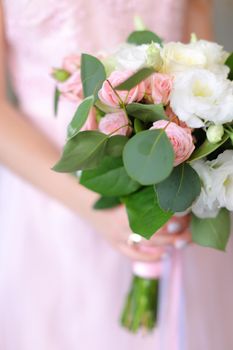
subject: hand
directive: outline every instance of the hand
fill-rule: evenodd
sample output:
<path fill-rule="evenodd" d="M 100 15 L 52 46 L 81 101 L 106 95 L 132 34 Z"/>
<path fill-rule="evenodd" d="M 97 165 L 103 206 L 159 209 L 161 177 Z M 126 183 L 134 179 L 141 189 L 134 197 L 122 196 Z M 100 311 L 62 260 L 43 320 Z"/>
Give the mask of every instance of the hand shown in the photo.
<path fill-rule="evenodd" d="M 95 212 L 95 219 L 94 224 L 97 229 L 111 245 L 128 257 L 133 260 L 140 261 L 150 262 L 159 260 L 167 255 L 168 247 L 171 246 L 180 246 L 191 241 L 191 236 L 187 229 L 189 221 L 189 217 L 174 217 L 149 240 L 142 240 L 140 244 L 132 245 L 134 244 L 129 244 L 129 237 L 132 232 L 129 226 L 125 207 L 121 206 L 117 208 L 109 210 Z"/>

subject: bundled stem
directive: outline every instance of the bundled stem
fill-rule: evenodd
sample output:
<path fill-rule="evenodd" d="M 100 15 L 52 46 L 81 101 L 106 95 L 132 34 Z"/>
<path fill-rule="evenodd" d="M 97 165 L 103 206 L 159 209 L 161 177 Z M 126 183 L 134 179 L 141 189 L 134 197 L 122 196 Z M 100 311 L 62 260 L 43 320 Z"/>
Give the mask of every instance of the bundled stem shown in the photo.
<path fill-rule="evenodd" d="M 130 291 L 126 299 L 121 318 L 121 325 L 125 328 L 134 333 L 138 332 L 141 329 L 147 332 L 152 331 L 156 325 L 157 321 L 158 298 L 159 288 L 159 279 L 148 279 L 137 276 L 133 276 L 131 287 Z"/>

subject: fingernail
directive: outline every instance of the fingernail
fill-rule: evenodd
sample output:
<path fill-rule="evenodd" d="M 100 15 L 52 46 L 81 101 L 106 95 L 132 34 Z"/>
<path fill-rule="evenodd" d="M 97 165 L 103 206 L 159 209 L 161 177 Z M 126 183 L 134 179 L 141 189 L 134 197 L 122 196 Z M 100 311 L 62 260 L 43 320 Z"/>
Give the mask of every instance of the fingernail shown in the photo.
<path fill-rule="evenodd" d="M 174 247 L 177 249 L 182 249 L 187 245 L 187 241 L 186 240 L 178 239 L 174 242 Z"/>
<path fill-rule="evenodd" d="M 170 222 L 172 223 L 168 223 L 167 227 L 168 233 L 172 234 L 180 231 L 181 227 L 181 225 L 177 222 Z"/>

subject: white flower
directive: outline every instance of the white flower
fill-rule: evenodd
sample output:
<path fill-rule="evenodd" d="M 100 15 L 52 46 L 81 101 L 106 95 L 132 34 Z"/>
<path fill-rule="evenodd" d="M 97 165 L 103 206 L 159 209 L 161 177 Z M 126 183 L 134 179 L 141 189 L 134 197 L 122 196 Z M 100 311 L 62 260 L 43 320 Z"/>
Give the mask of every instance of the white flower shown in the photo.
<path fill-rule="evenodd" d="M 184 71 L 191 68 L 203 68 L 206 64 L 206 57 L 204 53 L 197 49 L 191 44 L 185 44 L 178 42 L 171 42 L 164 45 L 163 49 L 161 50 L 161 54 L 163 61 L 163 65 L 161 71 L 164 73 L 176 73 Z"/>
<path fill-rule="evenodd" d="M 219 125 L 233 121 L 233 83 L 223 77 L 218 76 L 211 72 L 205 69 L 192 69 L 176 76 L 171 94 L 170 100 L 171 106 L 176 115 L 190 127 L 196 128 L 203 127 L 206 121 L 210 121 L 217 125 Z"/>
<path fill-rule="evenodd" d="M 213 185 L 215 189 L 216 195 L 218 199 L 220 207 L 224 207 L 231 211 L 233 210 L 233 150 L 227 150 L 218 156 L 216 160 L 209 162 L 209 163 L 213 170 L 214 175 L 213 180 Z"/>
<path fill-rule="evenodd" d="M 192 210 L 196 216 L 203 218 L 210 217 L 214 217 L 218 214 L 219 208 L 219 204 L 217 200 L 215 191 L 213 183 L 213 174 L 212 170 L 204 160 L 200 160 L 191 164 L 198 174 L 201 180 L 202 185 L 201 192 L 199 196 L 192 206 Z"/>
<path fill-rule="evenodd" d="M 201 179 L 202 185 L 201 193 L 195 202 L 192 207 L 192 211 L 199 217 L 203 218 L 208 217 L 215 217 L 217 214 L 220 208 L 225 208 L 232 212 L 233 208 L 233 150 L 227 150 L 220 154 L 215 160 L 206 162 L 202 160 L 194 162 L 192 166 L 196 171 Z"/>
<path fill-rule="evenodd" d="M 199 41 L 188 43 L 190 44 L 185 44 L 178 42 L 172 42 L 165 44 L 163 49 L 161 51 L 161 55 L 163 60 L 162 73 L 172 73 L 176 74 L 184 71 L 191 68 L 205 68 L 217 74 L 227 77 L 230 69 L 226 66 L 224 64 L 228 55 L 228 53 L 224 51 L 222 46 L 221 46 L 216 43 L 204 40 L 199 40 Z"/>
<path fill-rule="evenodd" d="M 156 69 L 156 65 L 161 66 L 160 47 L 158 44 L 153 43 L 152 45 L 145 44 L 137 46 L 130 44 L 125 44 L 120 47 L 118 51 L 114 54 L 116 62 L 116 68 L 119 70 L 137 70 L 145 66 L 151 65 L 151 61 Z"/>
<path fill-rule="evenodd" d="M 206 63 L 204 67 L 210 70 L 216 74 L 220 74 L 225 76 L 226 78 L 229 72 L 229 67 L 225 66 L 224 64 L 229 54 L 225 51 L 224 52 L 223 47 L 214 42 L 212 42 L 205 40 L 200 40 L 192 44 L 193 48 L 204 54 L 206 58 Z"/>

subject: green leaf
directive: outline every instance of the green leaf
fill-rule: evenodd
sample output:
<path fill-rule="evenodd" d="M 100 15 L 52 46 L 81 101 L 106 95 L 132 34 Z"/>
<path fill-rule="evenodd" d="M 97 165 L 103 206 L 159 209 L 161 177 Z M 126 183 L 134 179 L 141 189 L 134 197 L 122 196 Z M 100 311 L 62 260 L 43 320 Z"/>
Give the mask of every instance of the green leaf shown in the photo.
<path fill-rule="evenodd" d="M 215 151 L 217 149 L 229 139 L 229 135 L 227 134 L 225 134 L 220 142 L 214 144 L 209 142 L 207 139 L 205 141 L 199 148 L 194 151 L 188 161 L 189 162 L 195 161 L 207 156 L 208 155 Z"/>
<path fill-rule="evenodd" d="M 94 95 L 95 100 L 96 100 L 98 96 L 98 92 L 103 83 L 106 78 L 106 74 L 105 69 L 102 63 L 96 57 L 86 54 L 82 54 L 81 59 L 81 77 L 83 89 L 84 97 L 87 97 L 91 95 Z"/>
<path fill-rule="evenodd" d="M 55 88 L 54 99 L 54 115 L 57 116 L 58 110 L 58 106 L 60 95 L 61 94 L 57 87 Z"/>
<path fill-rule="evenodd" d="M 79 105 L 72 120 L 68 126 L 67 133 L 67 138 L 70 139 L 77 135 L 77 134 L 83 126 L 85 123 L 88 117 L 90 110 L 93 105 L 94 101 L 94 96 L 92 95 L 93 96 L 86 97 Z"/>
<path fill-rule="evenodd" d="M 156 71 L 152 68 L 146 67 L 139 70 L 126 80 L 114 88 L 117 90 L 130 90 L 144 80 L 154 73 Z"/>
<path fill-rule="evenodd" d="M 164 130 L 157 129 L 155 130 L 148 130 L 140 132 L 130 139 L 126 145 L 123 152 L 123 159 L 126 170 L 131 178 L 144 185 L 152 185 L 161 182 L 169 176 L 173 168 L 174 156 L 173 148 Z"/>
<path fill-rule="evenodd" d="M 164 119 L 166 120 L 168 119 L 165 113 L 163 106 L 163 104 L 149 104 L 131 103 L 126 106 L 127 113 L 135 118 L 139 119 L 144 122 L 154 122 L 158 120 Z"/>
<path fill-rule="evenodd" d="M 112 136 L 108 139 L 106 147 L 106 154 L 113 157 L 118 157 L 122 155 L 124 147 L 128 141 L 128 139 L 126 136 L 120 135 L 115 135 L 113 136 Z"/>
<path fill-rule="evenodd" d="M 201 185 L 199 177 L 195 170 L 191 166 L 186 163 L 184 163 L 176 167 L 175 167 L 169 177 L 165 180 L 157 185 L 156 186 L 156 190 L 160 207 L 166 211 L 180 212 L 184 211 L 191 206 L 194 201 L 200 193 L 201 189 Z"/>
<path fill-rule="evenodd" d="M 121 204 L 121 202 L 119 198 L 117 197 L 106 197 L 102 196 L 96 201 L 93 207 L 93 208 L 97 210 L 101 210 L 110 209 L 115 207 Z"/>
<path fill-rule="evenodd" d="M 134 130 L 136 134 L 140 132 L 145 130 L 145 127 L 143 123 L 138 119 L 134 119 Z"/>
<path fill-rule="evenodd" d="M 135 31 L 131 33 L 127 39 L 127 42 L 133 44 L 139 45 L 146 44 L 150 44 L 152 41 L 161 45 L 162 43 L 162 39 L 153 32 L 146 30 L 142 30 L 144 31 Z"/>
<path fill-rule="evenodd" d="M 220 250 L 225 250 L 229 238 L 230 232 L 230 213 L 225 209 L 221 209 L 218 215 L 214 218 L 209 218 L 203 219 L 199 218 L 194 215 L 192 216 L 191 227 L 192 237 L 193 241 L 200 245 L 207 247 L 211 247 Z"/>
<path fill-rule="evenodd" d="M 141 235 L 145 238 L 148 239 L 170 219 L 173 214 L 172 212 L 164 212 L 160 207 L 157 201 L 156 195 L 151 185 L 129 196 L 122 199 L 123 202 L 126 206 L 129 222 L 131 228 L 133 232 Z"/>
<path fill-rule="evenodd" d="M 126 172 L 121 158 L 117 158 L 105 157 L 101 163 L 97 168 L 83 171 L 80 179 L 80 183 L 89 189 L 98 193 L 104 196 L 122 196 L 127 195 L 134 192 L 140 188 L 140 184 L 130 178 Z"/>
<path fill-rule="evenodd" d="M 98 99 L 95 102 L 95 106 L 100 110 L 105 113 L 110 113 L 119 112 L 119 108 L 115 108 L 108 106 L 103 103 Z"/>
<path fill-rule="evenodd" d="M 70 73 L 67 71 L 63 69 L 58 68 L 54 68 L 56 69 L 53 69 L 52 76 L 54 79 L 60 82 L 64 82 L 65 81 L 70 77 Z"/>
<path fill-rule="evenodd" d="M 52 169 L 59 172 L 74 172 L 80 170 L 94 168 L 99 165 L 105 153 L 105 149 L 108 138 L 108 136 L 98 131 L 84 131 L 79 133 L 67 142 L 64 148 L 62 156 L 58 163 Z"/>
<path fill-rule="evenodd" d="M 228 79 L 233 80 L 233 53 L 231 53 L 227 59 L 225 63 L 225 65 L 227 65 L 230 69 L 229 76 L 228 74 Z"/>

